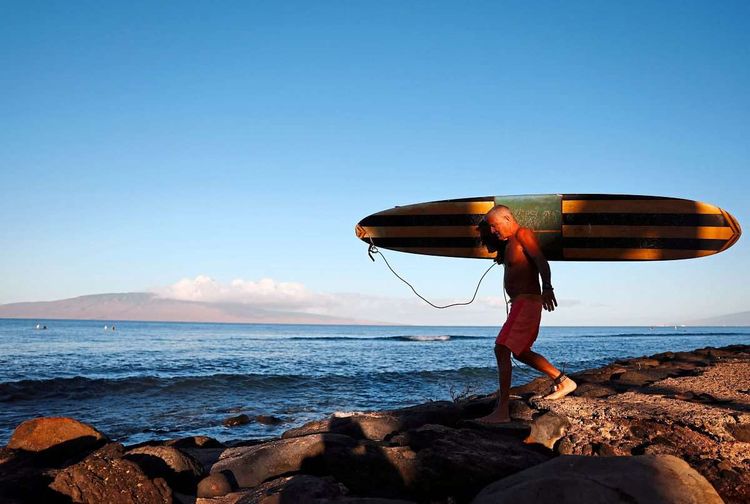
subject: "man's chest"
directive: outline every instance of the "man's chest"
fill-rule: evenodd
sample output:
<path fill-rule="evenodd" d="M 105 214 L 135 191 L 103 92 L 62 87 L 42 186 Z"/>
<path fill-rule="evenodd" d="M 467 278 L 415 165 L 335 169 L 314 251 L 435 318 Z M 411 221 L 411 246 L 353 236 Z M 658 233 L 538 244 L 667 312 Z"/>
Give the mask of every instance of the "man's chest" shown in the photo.
<path fill-rule="evenodd" d="M 505 249 L 504 264 L 506 268 L 527 267 L 529 263 L 528 259 L 520 243 L 515 240 L 509 240 Z"/>

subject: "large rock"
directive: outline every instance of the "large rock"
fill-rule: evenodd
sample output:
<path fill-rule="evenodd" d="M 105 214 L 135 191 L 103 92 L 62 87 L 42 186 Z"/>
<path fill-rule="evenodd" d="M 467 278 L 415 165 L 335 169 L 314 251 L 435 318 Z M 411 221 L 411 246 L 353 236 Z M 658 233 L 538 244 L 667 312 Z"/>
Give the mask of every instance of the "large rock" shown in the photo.
<path fill-rule="evenodd" d="M 168 446 L 143 446 L 128 451 L 124 457 L 137 463 L 150 478 L 160 477 L 165 479 L 172 488 L 179 491 L 192 493 L 195 489 L 197 483 L 203 474 L 203 465 L 191 456 L 174 447 Z"/>
<path fill-rule="evenodd" d="M 276 479 L 262 484 L 248 492 L 238 500 L 236 504 L 280 504 L 284 503 L 307 504 L 317 504 L 322 500 L 333 500 L 339 498 L 349 493 L 345 487 L 330 477 L 320 477 L 300 474 Z"/>
<path fill-rule="evenodd" d="M 454 429 L 437 425 L 428 425 L 399 435 L 392 440 L 410 447 L 416 451 L 416 459 L 413 463 L 415 475 L 407 483 L 412 495 L 419 495 L 420 500 L 450 497 L 459 502 L 466 502 L 489 483 L 549 460 L 551 454 L 543 449 L 521 443 L 519 438 L 489 429 Z"/>
<path fill-rule="evenodd" d="M 180 448 L 181 451 L 188 454 L 200 463 L 204 469 L 203 473 L 208 473 L 213 466 L 227 449 L 228 448 Z"/>
<path fill-rule="evenodd" d="M 448 401 L 437 401 L 406 408 L 380 412 L 358 413 L 347 414 L 341 413 L 321 421 L 314 421 L 297 428 L 289 430 L 283 433 L 282 438 L 288 438 L 326 432 L 342 434 L 358 439 L 383 440 L 389 435 L 398 432 L 419 427 L 426 424 L 454 425 L 461 419 L 462 409 L 459 405 Z"/>
<path fill-rule="evenodd" d="M 236 490 L 236 485 L 234 479 L 229 473 L 222 472 L 218 472 L 209 475 L 204 478 L 198 483 L 196 495 L 200 498 L 210 498 L 226 496 Z M 240 499 L 238 498 L 230 501 L 233 503 Z"/>
<path fill-rule="evenodd" d="M 230 475 L 234 480 L 237 486 L 243 488 L 251 488 L 267 480 L 287 473 L 300 471 L 304 468 L 316 469 L 316 464 L 326 452 L 343 450 L 352 448 L 356 445 L 356 441 L 346 435 L 326 433 L 279 440 L 253 446 L 226 449 L 211 469 L 211 473 L 222 473 Z"/>
<path fill-rule="evenodd" d="M 65 417 L 39 417 L 22 422 L 14 431 L 7 446 L 11 448 L 34 452 L 40 452 L 52 448 L 65 449 L 69 447 L 71 451 L 81 451 L 95 448 L 107 443 L 107 437 L 93 427 L 73 419 Z"/>
<path fill-rule="evenodd" d="M 26 503 L 38 503 L 55 502 L 56 493 L 49 489 L 48 486 L 52 479 L 45 467 L 49 459 L 34 452 L 28 452 L 20 450 L 0 449 L 0 500 L 3 504 Z"/>
<path fill-rule="evenodd" d="M 706 479 L 679 458 L 668 455 L 659 456 L 605 457 L 562 456 L 489 485 L 477 495 L 471 504 L 517 504 L 521 502 L 532 502 L 540 504 L 613 504 L 617 503 L 638 504 L 654 503 L 667 504 L 723 504 L 722 499 Z"/>
<path fill-rule="evenodd" d="M 410 498 L 417 493 L 418 473 L 419 465 L 416 452 L 407 446 L 383 446 L 375 442 L 365 440 L 352 449 L 327 452 L 323 458 L 325 474 L 330 474 L 340 481 L 355 494 L 384 498 Z"/>
<path fill-rule="evenodd" d="M 375 442 L 367 440 L 357 441 L 345 435 L 326 433 L 278 440 L 255 446 L 226 449 L 211 469 L 211 475 L 199 483 L 198 495 L 202 497 L 215 497 L 238 488 L 252 488 L 272 479 L 295 472 L 316 475 L 331 475 L 356 494 L 383 497 L 401 497 L 408 493 L 406 488 L 414 479 L 416 454 L 409 447 L 395 446 L 381 446 Z"/>
<path fill-rule="evenodd" d="M 135 462 L 122 458 L 124 451 L 122 445 L 113 443 L 102 448 L 79 463 L 61 470 L 50 485 L 52 489 L 67 497 L 74 503 L 99 504 L 104 503 L 131 504 L 168 504 L 172 502 L 172 492 L 164 479 L 160 478 L 150 479 Z"/>

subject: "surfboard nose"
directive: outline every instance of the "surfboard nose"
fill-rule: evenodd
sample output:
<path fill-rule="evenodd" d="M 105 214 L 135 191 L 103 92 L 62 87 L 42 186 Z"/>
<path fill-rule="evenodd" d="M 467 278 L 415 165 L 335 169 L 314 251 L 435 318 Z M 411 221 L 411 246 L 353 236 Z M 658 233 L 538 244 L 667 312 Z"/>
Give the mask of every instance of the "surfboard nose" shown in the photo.
<path fill-rule="evenodd" d="M 741 227 L 738 221 L 735 217 L 725 210 L 721 208 L 721 212 L 727 224 L 730 228 L 732 232 L 732 236 L 728 239 L 720 251 L 723 251 L 729 248 L 736 243 L 739 239 L 742 233 Z"/>
<path fill-rule="evenodd" d="M 367 233 L 363 226 L 359 222 L 355 227 L 355 233 L 356 237 L 362 240 L 364 240 L 367 235 Z"/>

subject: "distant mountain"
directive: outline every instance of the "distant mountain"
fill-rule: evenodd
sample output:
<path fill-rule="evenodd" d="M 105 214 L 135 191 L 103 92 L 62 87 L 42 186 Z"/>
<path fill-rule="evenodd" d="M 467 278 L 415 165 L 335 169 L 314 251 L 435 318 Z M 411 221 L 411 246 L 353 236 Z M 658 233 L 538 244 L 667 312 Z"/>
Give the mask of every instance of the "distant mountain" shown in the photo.
<path fill-rule="evenodd" d="M 713 317 L 689 321 L 687 325 L 721 326 L 746 326 L 750 325 L 750 311 L 745 311 L 736 313 Z"/>
<path fill-rule="evenodd" d="M 151 293 L 115 293 L 107 294 L 89 295 L 48 302 L 25 302 L 0 305 L 0 318 L 49 319 L 108 320 L 151 321 L 251 323 L 326 324 L 362 324 L 371 322 L 297 312 L 286 312 L 262 309 L 248 305 L 236 303 L 215 303 L 197 302 L 163 298 Z"/>

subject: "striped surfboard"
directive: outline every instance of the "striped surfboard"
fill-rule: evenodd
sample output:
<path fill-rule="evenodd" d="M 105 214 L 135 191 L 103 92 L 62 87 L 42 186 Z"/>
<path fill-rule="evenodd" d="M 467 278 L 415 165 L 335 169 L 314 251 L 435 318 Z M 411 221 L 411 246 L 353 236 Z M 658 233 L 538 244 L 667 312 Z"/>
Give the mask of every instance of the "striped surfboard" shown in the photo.
<path fill-rule="evenodd" d="M 483 216 L 496 204 L 507 205 L 521 225 L 533 229 L 548 260 L 602 261 L 673 260 L 707 256 L 726 250 L 740 238 L 741 229 L 736 219 L 726 211 L 714 205 L 683 199 L 648 196 L 590 194 L 554 194 L 548 195 L 497 196 L 439 201 L 397 207 L 370 215 L 356 225 L 355 231 L 358 238 L 377 247 L 411 253 L 443 256 L 477 258 L 496 258 L 500 246 L 482 227 Z"/>

